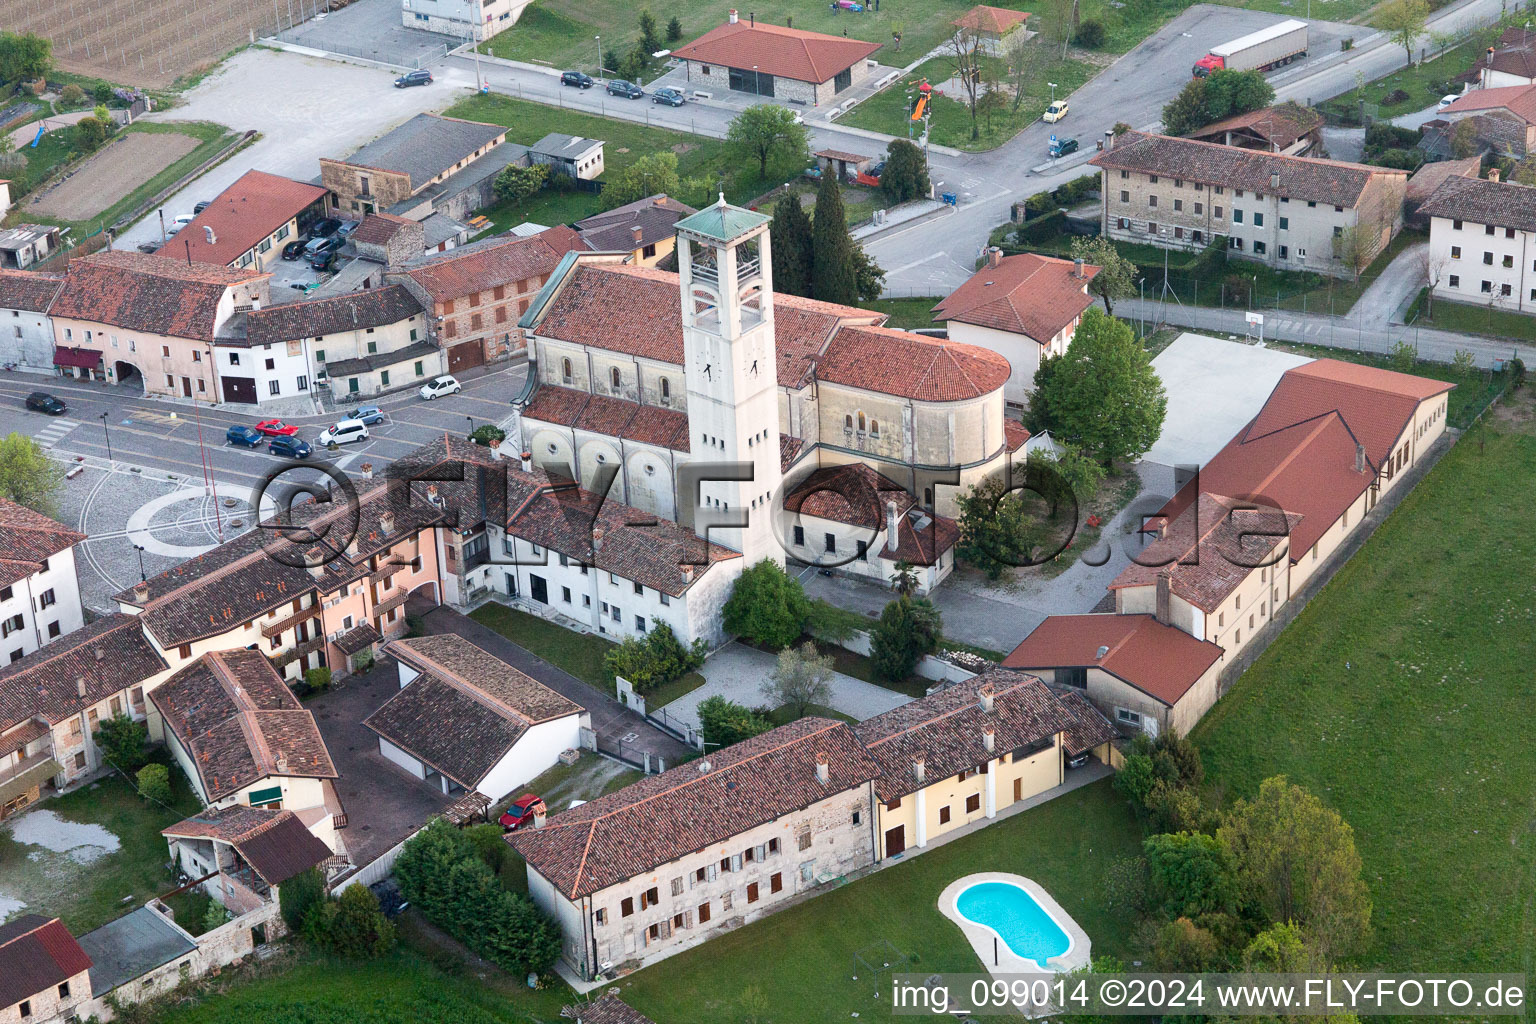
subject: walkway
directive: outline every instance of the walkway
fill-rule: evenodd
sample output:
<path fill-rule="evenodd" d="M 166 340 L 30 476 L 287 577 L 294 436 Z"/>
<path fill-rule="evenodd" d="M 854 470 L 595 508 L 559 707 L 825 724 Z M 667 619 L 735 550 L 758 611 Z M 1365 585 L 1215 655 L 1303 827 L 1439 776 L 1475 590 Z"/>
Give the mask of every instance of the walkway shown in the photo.
<path fill-rule="evenodd" d="M 757 707 L 770 702 L 760 689 L 776 666 L 776 655 L 733 641 L 710 656 L 700 670 L 707 683 L 666 705 L 667 716 L 699 729 L 697 706 L 708 697 L 718 696 L 748 707 Z M 831 697 L 827 705 L 841 713 L 862 721 L 909 702 L 913 699 L 902 693 L 840 673 L 834 673 Z"/>

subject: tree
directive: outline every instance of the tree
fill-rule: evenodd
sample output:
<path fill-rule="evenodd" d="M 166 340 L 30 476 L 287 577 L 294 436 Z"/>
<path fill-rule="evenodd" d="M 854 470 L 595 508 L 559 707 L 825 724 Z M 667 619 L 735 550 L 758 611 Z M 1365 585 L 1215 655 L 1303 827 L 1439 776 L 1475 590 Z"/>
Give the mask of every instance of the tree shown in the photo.
<path fill-rule="evenodd" d="M 985 82 L 985 88 L 977 100 L 977 113 L 985 119 L 988 135 L 993 131 L 993 116 L 999 114 L 1008 106 L 1008 100 L 995 79 L 989 72 Z"/>
<path fill-rule="evenodd" d="M 227 923 L 232 919 L 229 911 L 222 904 L 210 899 L 205 909 L 202 926 L 205 933 L 216 929 Z"/>
<path fill-rule="evenodd" d="M 956 552 L 959 558 L 980 569 L 992 580 L 1001 579 L 1010 569 L 1035 564 L 1035 551 L 1046 537 L 1044 527 L 1030 515 L 1016 495 L 1005 491 L 1002 479 L 992 479 L 975 486 L 968 492 L 957 496 L 959 536 Z"/>
<path fill-rule="evenodd" d="M 1139 268 L 1123 256 L 1113 242 L 1107 237 L 1101 235 L 1091 238 L 1073 238 L 1070 252 L 1074 259 L 1082 259 L 1086 266 L 1099 267 L 1098 271 L 1088 283 L 1089 292 L 1103 300 L 1107 312 L 1112 313 L 1112 300 L 1129 297 L 1135 293 L 1134 282 Z"/>
<path fill-rule="evenodd" d="M 1360 276 L 1370 265 L 1381 246 L 1381 233 L 1379 225 L 1368 219 L 1344 228 L 1334 239 L 1334 256 L 1352 273 L 1354 280 L 1358 281 Z"/>
<path fill-rule="evenodd" d="M 1044 447 L 1028 455 L 1030 461 L 1040 464 L 1042 472 L 1053 475 L 1069 490 L 1079 503 L 1084 503 L 1096 496 L 1107 472 L 1099 461 L 1086 455 L 1076 446 L 1064 442 L 1054 454 Z"/>
<path fill-rule="evenodd" d="M 799 581 L 789 575 L 774 561 L 766 559 L 743 571 L 723 609 L 725 629 L 751 642 L 781 649 L 792 643 L 802 634 L 810 612 L 810 604 Z"/>
<path fill-rule="evenodd" d="M 534 164 L 527 167 L 509 165 L 498 173 L 492 184 L 492 190 L 497 198 L 518 206 L 541 190 L 548 180 L 549 166 L 545 164 Z"/>
<path fill-rule="evenodd" d="M 483 447 L 489 447 L 492 442 L 504 442 L 507 436 L 505 431 L 500 427 L 494 424 L 485 424 L 473 429 L 468 436 L 470 442 Z"/>
<path fill-rule="evenodd" d="M 323 873 L 315 866 L 281 883 L 278 891 L 280 911 L 284 921 L 292 932 L 298 932 L 312 907 L 326 900 L 326 882 Z"/>
<path fill-rule="evenodd" d="M 923 152 L 909 140 L 895 139 L 888 144 L 886 164 L 880 178 L 880 188 L 889 202 L 895 204 L 927 196 L 930 190 L 930 184 Z"/>
<path fill-rule="evenodd" d="M 642 8 L 639 17 L 640 38 L 639 43 L 649 59 L 651 55 L 663 49 L 661 39 L 657 32 L 657 22 L 648 8 Z"/>
<path fill-rule="evenodd" d="M 857 303 L 858 285 L 853 243 L 848 231 L 840 187 L 835 174 L 824 173 L 819 184 L 812 225 L 812 297 L 824 301 L 850 306 Z"/>
<path fill-rule="evenodd" d="M 1181 917 L 1164 925 L 1157 933 L 1152 954 L 1152 963 L 1157 971 L 1173 973 L 1201 973 L 1210 969 L 1217 963 L 1220 953 L 1220 945 L 1210 931 L 1196 925 L 1187 917 Z"/>
<path fill-rule="evenodd" d="M 650 52 L 644 46 L 642 42 L 637 41 L 635 45 L 620 59 L 616 68 L 617 76 L 622 79 L 632 82 L 637 82 L 642 79 L 650 64 Z"/>
<path fill-rule="evenodd" d="M 796 121 L 794 113 L 787 108 L 776 104 L 757 104 L 744 110 L 730 121 L 725 138 L 727 150 L 738 160 L 757 162 L 759 178 L 767 178 L 770 162 L 775 168 L 805 166 L 810 160 L 808 128 Z"/>
<path fill-rule="evenodd" d="M 1075 44 L 1085 49 L 1095 50 L 1103 46 L 1108 35 L 1102 22 L 1092 19 L 1083 21 L 1079 26 L 1074 36 Z"/>
<path fill-rule="evenodd" d="M 771 228 L 773 285 L 775 291 L 809 298 L 811 291 L 812 252 L 812 232 L 811 221 L 797 195 L 791 193 L 783 196 L 775 204 Z"/>
<path fill-rule="evenodd" d="M 1196 917 L 1207 913 L 1231 911 L 1235 902 L 1236 890 L 1231 852 L 1215 837 L 1195 832 L 1151 835 L 1143 843 L 1151 884 L 1166 913 L 1173 917 Z"/>
<path fill-rule="evenodd" d="M 688 203 L 701 203 L 707 193 L 707 182 L 700 178 L 682 179 L 679 174 L 676 154 L 666 151 L 640 157 L 626 168 L 611 175 L 601 197 L 604 209 L 611 209 L 658 194 L 664 194 Z"/>
<path fill-rule="evenodd" d="M 1256 70 L 1246 71 L 1221 69 L 1204 78 L 1204 101 L 1206 124 L 1270 106 L 1274 99 L 1274 90 L 1262 73 Z"/>
<path fill-rule="evenodd" d="M 45 77 L 52 68 L 52 41 L 36 35 L 0 32 L 0 79 L 11 83 Z"/>
<path fill-rule="evenodd" d="M 971 140 L 979 139 L 978 104 L 981 93 L 982 63 L 981 37 L 975 29 L 956 25 L 947 45 L 951 48 L 948 55 L 957 79 L 961 84 L 964 98 L 971 120 Z"/>
<path fill-rule="evenodd" d="M 894 590 L 902 597 L 911 597 L 915 592 L 919 582 L 918 574 L 914 566 L 907 559 L 900 559 L 895 566 L 895 572 L 890 578 Z"/>
<path fill-rule="evenodd" d="M 666 40 L 669 42 L 677 42 L 683 37 L 683 28 L 679 18 L 674 15 L 669 21 L 666 28 Z"/>
<path fill-rule="evenodd" d="M 100 722 L 93 738 L 105 760 L 112 766 L 126 775 L 132 775 L 147 763 L 146 747 L 148 732 L 146 725 L 120 713 Z"/>
<path fill-rule="evenodd" d="M 376 958 L 389 952 L 395 944 L 395 931 L 393 925 L 382 914 L 377 896 L 367 885 L 355 884 L 344 889 L 336 902 L 337 910 L 329 924 L 328 947 L 338 955 L 359 959 Z"/>
<path fill-rule="evenodd" d="M 1352 955 L 1365 947 L 1370 935 L 1371 898 L 1362 876 L 1362 865 L 1349 824 L 1316 797 L 1279 775 L 1265 780 L 1253 800 L 1239 800 L 1217 835 L 1234 853 L 1239 892 L 1271 922 L 1296 922 L 1326 961 Z"/>
<path fill-rule="evenodd" d="M 888 681 L 901 681 L 911 676 L 921 658 L 937 650 L 942 634 L 942 617 L 928 598 L 901 597 L 887 604 L 871 634 L 870 660 L 877 674 Z"/>
<path fill-rule="evenodd" d="M 814 644 L 807 642 L 797 647 L 789 647 L 779 652 L 776 666 L 761 686 L 761 691 L 772 707 L 792 707 L 796 719 L 804 717 L 810 705 L 828 705 L 831 697 L 831 684 L 834 674 L 832 657 L 819 654 Z"/>
<path fill-rule="evenodd" d="M 169 805 L 173 797 L 169 773 L 167 766 L 157 763 L 149 763 L 138 769 L 135 777 L 140 796 L 147 801 L 164 805 Z"/>
<path fill-rule="evenodd" d="M 1373 22 L 1373 26 L 1387 33 L 1392 42 L 1404 47 L 1409 65 L 1415 64 L 1415 44 L 1425 32 L 1429 11 L 1427 0 L 1390 0 L 1377 9 Z"/>
<path fill-rule="evenodd" d="M 879 298 L 883 292 L 885 275 L 884 271 L 868 254 L 863 246 L 855 243 L 851 245 L 851 258 L 853 263 L 856 295 L 857 301 L 862 302 L 872 301 Z"/>
<path fill-rule="evenodd" d="M 701 665 L 707 652 L 704 639 L 696 639 L 691 647 L 684 646 L 667 622 L 658 622 L 644 638 L 629 636 L 604 654 L 604 668 L 612 675 L 627 679 L 642 695 L 683 676 Z"/>
<path fill-rule="evenodd" d="M 1164 106 L 1161 116 L 1164 131 L 1171 136 L 1186 135 L 1209 123 L 1205 109 L 1205 79 L 1194 78 L 1187 82 L 1176 96 Z"/>
<path fill-rule="evenodd" d="M 696 710 L 707 751 L 709 747 L 728 746 L 772 729 L 772 723 L 758 711 L 716 695 L 701 701 Z"/>
<path fill-rule="evenodd" d="M 1452 130 L 1451 141 L 1451 148 L 1453 157 L 1463 159 L 1477 154 L 1480 148 L 1478 122 L 1475 117 L 1467 117 L 1456 121 Z"/>
<path fill-rule="evenodd" d="M 92 116 L 87 116 L 78 121 L 73 129 L 73 142 L 75 147 L 83 151 L 90 151 L 95 149 L 105 142 L 109 134 L 109 125 Z"/>
<path fill-rule="evenodd" d="M 1084 313 L 1066 353 L 1050 360 L 1050 370 L 1036 378 L 1036 394 L 1044 394 L 1051 418 L 1051 432 L 1107 465 L 1140 457 L 1157 441 L 1166 412 L 1167 396 L 1144 348 L 1137 343 L 1129 326 L 1092 306 Z"/>

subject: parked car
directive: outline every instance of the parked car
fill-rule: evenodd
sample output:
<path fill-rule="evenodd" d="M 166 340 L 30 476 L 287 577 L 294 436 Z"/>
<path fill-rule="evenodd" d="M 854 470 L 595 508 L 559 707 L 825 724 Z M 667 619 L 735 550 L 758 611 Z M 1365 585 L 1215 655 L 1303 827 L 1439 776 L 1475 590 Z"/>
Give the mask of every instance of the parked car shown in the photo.
<path fill-rule="evenodd" d="M 339 219 L 331 218 L 325 218 L 312 223 L 308 229 L 307 238 L 312 240 L 329 237 L 341 229 L 342 223 Z"/>
<path fill-rule="evenodd" d="M 1437 108 L 1437 112 L 1443 110 L 1461 97 L 1455 94 L 1449 94 L 1444 96 L 1438 101 Z"/>
<path fill-rule="evenodd" d="M 423 385 L 419 390 L 420 396 L 424 399 L 431 400 L 442 395 L 458 393 L 462 389 L 460 383 L 451 375 L 443 375 Z"/>
<path fill-rule="evenodd" d="M 396 78 L 393 85 L 397 88 L 402 88 L 414 86 L 424 86 L 432 83 L 433 77 L 430 71 L 425 69 L 418 69 Z"/>
<path fill-rule="evenodd" d="M 312 269 L 318 272 L 324 272 L 332 269 L 336 259 L 336 250 L 327 250 L 310 257 L 309 264 Z"/>
<path fill-rule="evenodd" d="M 653 103 L 661 103 L 676 107 L 680 107 L 686 103 L 686 99 L 682 91 L 672 87 L 662 87 L 652 94 Z"/>
<path fill-rule="evenodd" d="M 281 255 L 281 259 L 285 261 L 295 261 L 301 258 L 304 252 L 307 243 L 303 240 L 294 240 L 286 244 L 282 250 Z"/>
<path fill-rule="evenodd" d="M 1076 769 L 1084 766 L 1090 761 L 1090 755 L 1088 751 L 1082 751 L 1067 758 L 1066 766 L 1070 769 Z"/>
<path fill-rule="evenodd" d="M 258 422 L 254 428 L 264 436 L 270 437 L 281 436 L 292 436 L 297 434 L 298 430 L 296 426 L 287 425 L 281 419 L 270 419 Z"/>
<path fill-rule="evenodd" d="M 272 454 L 282 457 L 305 459 L 311 455 L 313 450 L 309 443 L 299 438 L 290 436 L 273 437 L 269 443 L 269 450 Z"/>
<path fill-rule="evenodd" d="M 172 223 L 176 226 L 177 230 L 191 223 L 195 218 L 197 214 L 187 213 L 183 213 L 175 217 Z"/>
<path fill-rule="evenodd" d="M 321 432 L 316 441 L 321 447 L 328 447 L 333 444 L 344 444 L 368 440 L 369 432 L 365 424 L 359 419 L 341 419 L 335 424 Z"/>
<path fill-rule="evenodd" d="M 534 793 L 526 793 L 511 804 L 507 811 L 500 816 L 499 821 L 505 832 L 511 832 L 525 825 L 532 824 L 536 816 L 544 814 L 546 810 L 543 800 Z"/>
<path fill-rule="evenodd" d="M 366 425 L 373 425 L 384 420 L 384 415 L 381 409 L 375 406 L 360 406 L 350 411 L 347 415 L 348 419 L 360 421 Z"/>
<path fill-rule="evenodd" d="M 595 83 L 594 79 L 584 73 L 572 70 L 562 72 L 561 81 L 562 86 L 570 86 L 585 89 L 592 87 Z"/>
<path fill-rule="evenodd" d="M 1076 138 L 1065 138 L 1052 141 L 1049 146 L 1049 155 L 1057 158 L 1068 155 L 1077 151 L 1080 145 Z"/>
<path fill-rule="evenodd" d="M 63 415 L 68 409 L 63 401 L 53 395 L 43 392 L 32 392 L 25 400 L 25 407 L 30 410 L 42 412 L 51 415 Z"/>
<path fill-rule="evenodd" d="M 199 214 L 204 211 L 207 207 L 211 205 L 211 201 L 200 201 L 194 205 L 193 211 L 194 215 Z"/>
<path fill-rule="evenodd" d="M 643 89 L 637 84 L 624 80 L 611 80 L 606 84 L 607 92 L 611 95 L 632 99 L 639 99 L 645 95 Z"/>
<path fill-rule="evenodd" d="M 345 240 L 334 234 L 326 236 L 312 238 L 306 245 L 304 249 L 304 255 L 311 259 L 324 252 L 332 252 L 341 248 Z"/>
<path fill-rule="evenodd" d="M 226 433 L 226 440 L 229 444 L 242 446 L 248 448 L 256 448 L 265 442 L 266 438 L 260 431 L 253 427 L 241 425 L 234 425 L 229 427 Z"/>
<path fill-rule="evenodd" d="M 1052 102 L 1043 116 L 1043 120 L 1048 123 L 1055 123 L 1063 119 L 1067 115 L 1069 108 L 1068 103 L 1065 99 Z"/>

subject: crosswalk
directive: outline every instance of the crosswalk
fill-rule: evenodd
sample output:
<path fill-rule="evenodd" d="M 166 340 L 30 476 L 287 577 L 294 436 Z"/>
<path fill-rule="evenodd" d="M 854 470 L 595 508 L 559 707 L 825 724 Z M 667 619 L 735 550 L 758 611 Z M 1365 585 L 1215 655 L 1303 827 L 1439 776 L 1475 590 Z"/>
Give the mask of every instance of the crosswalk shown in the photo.
<path fill-rule="evenodd" d="M 61 418 L 52 421 L 48 426 L 33 435 L 33 439 L 44 449 L 51 449 L 65 436 L 75 428 L 81 425 L 80 422 L 65 418 Z"/>

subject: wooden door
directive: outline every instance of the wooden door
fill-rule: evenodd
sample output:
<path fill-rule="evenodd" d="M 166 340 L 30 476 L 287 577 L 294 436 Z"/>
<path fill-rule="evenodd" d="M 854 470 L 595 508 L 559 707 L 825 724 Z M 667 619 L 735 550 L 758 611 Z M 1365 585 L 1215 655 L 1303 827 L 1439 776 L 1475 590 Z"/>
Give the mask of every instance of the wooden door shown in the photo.
<path fill-rule="evenodd" d="M 886 831 L 885 838 L 885 857 L 895 856 L 904 852 L 905 848 L 904 826 L 897 826 Z"/>

